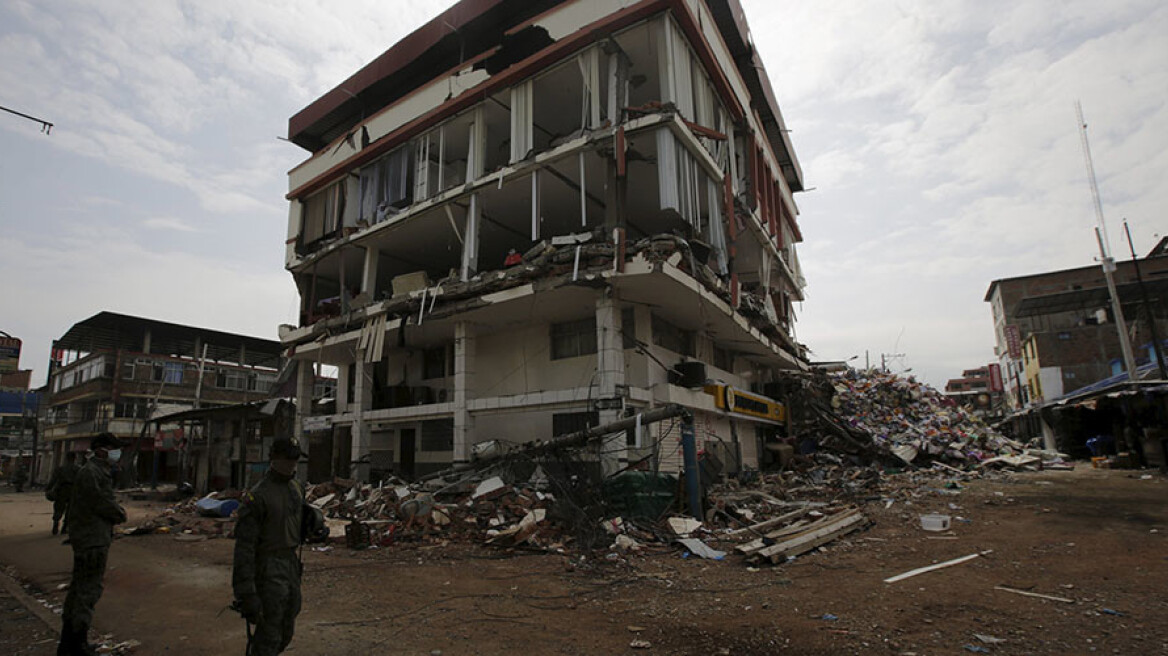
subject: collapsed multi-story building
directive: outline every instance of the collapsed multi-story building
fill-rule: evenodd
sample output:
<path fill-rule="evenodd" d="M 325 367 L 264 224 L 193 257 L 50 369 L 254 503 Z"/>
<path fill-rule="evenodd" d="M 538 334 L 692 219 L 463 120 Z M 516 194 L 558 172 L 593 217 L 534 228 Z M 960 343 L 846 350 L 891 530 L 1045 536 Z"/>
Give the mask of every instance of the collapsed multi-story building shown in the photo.
<path fill-rule="evenodd" d="M 391 472 L 408 478 L 472 459 L 476 445 L 490 441 L 525 442 L 611 422 L 651 407 L 676 403 L 692 410 L 698 445 L 730 467 L 755 467 L 784 422 L 782 406 L 767 395 L 781 370 L 806 368 L 805 349 L 794 338 L 795 308 L 805 286 L 795 248 L 801 239 L 793 193 L 803 190 L 802 174 L 767 76 L 737 0 L 463 0 L 413 33 L 289 120 L 289 139 L 313 154 L 289 173 L 290 205 L 286 265 L 300 292 L 300 325 L 282 327 L 281 340 L 299 367 L 300 398 L 308 398 L 313 366 L 339 369 L 337 401 L 322 414 L 319 405 L 299 403 L 297 428 L 310 452 L 309 476 L 346 475 L 367 479 Z M 662 422 L 608 438 L 599 453 L 606 472 L 648 459 L 665 471 L 678 468 L 677 422 Z"/>

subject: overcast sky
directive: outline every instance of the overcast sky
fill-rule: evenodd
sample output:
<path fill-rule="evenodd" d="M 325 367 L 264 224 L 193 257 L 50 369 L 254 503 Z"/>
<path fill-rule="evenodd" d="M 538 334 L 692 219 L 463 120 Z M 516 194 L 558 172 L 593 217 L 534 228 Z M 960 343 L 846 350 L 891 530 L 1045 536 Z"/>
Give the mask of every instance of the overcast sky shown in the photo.
<path fill-rule="evenodd" d="M 934 385 L 993 359 L 992 320 L 983 295 L 992 279 L 1093 263 L 1094 218 L 1072 103 L 1083 102 L 1113 248 L 1126 259 L 1120 220 L 1128 217 L 1141 256 L 1168 227 L 1168 5 L 1157 0 L 1095 1 L 838 0 L 831 3 L 743 0 L 756 44 L 762 53 L 811 191 L 797 195 L 804 241 L 800 255 L 809 285 L 796 332 L 820 360 L 903 352 L 892 368 L 909 369 Z M 0 112 L 0 329 L 25 340 L 21 367 L 37 369 L 33 382 L 43 381 L 50 341 L 79 321 L 103 309 L 275 339 L 279 323 L 295 323 L 297 302 L 291 276 L 283 270 L 286 173 L 307 154 L 283 140 L 287 118 L 450 4 L 398 0 L 242 2 L 7 0 L 0 6 L 0 104 L 55 123 L 50 137 L 31 122 Z"/>

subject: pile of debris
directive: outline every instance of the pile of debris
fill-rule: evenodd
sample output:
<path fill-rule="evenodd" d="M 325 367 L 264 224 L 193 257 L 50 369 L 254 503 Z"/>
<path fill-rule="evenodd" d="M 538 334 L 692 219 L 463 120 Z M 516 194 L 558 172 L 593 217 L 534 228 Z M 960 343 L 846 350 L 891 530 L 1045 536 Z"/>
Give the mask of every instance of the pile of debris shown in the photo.
<path fill-rule="evenodd" d="M 554 496 L 531 487 L 511 486 L 495 475 L 475 484 L 461 482 L 453 487 L 437 488 L 418 485 L 411 487 L 400 481 L 371 485 L 345 479 L 309 486 L 305 499 L 324 513 L 331 538 L 344 539 L 353 548 L 390 544 L 396 539 L 439 538 L 446 540 L 479 542 L 503 546 L 526 545 L 537 548 L 556 549 L 561 547 L 565 539 L 561 531 L 548 521 L 549 511 L 555 501 Z"/>
<path fill-rule="evenodd" d="M 906 464 L 924 465 L 940 462 L 959 467 L 975 466 L 1002 457 L 1006 463 L 1016 466 L 1041 462 L 1041 456 L 1026 453 L 1023 445 L 1000 434 L 928 385 L 915 379 L 877 370 L 850 370 L 834 373 L 818 386 L 820 401 L 810 403 L 818 409 L 820 422 L 828 425 L 827 448 L 833 448 L 832 439 L 848 442 L 841 450 L 850 453 L 864 452 L 887 462 L 889 455 Z M 1021 462 L 1008 460 L 1022 456 Z"/>
<path fill-rule="evenodd" d="M 235 511 L 239 505 L 240 491 L 230 489 L 225 491 L 213 492 L 200 499 L 190 498 L 178 502 L 168 507 L 160 514 L 137 525 L 121 527 L 121 532 L 126 535 L 173 534 L 180 540 L 197 540 L 220 537 L 233 537 L 235 522 Z"/>

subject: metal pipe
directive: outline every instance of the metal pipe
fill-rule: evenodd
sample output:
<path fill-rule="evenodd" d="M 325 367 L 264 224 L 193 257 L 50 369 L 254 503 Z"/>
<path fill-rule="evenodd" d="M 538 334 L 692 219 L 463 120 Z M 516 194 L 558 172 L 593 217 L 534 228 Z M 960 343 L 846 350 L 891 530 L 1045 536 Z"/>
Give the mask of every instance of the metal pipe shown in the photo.
<path fill-rule="evenodd" d="M 703 520 L 701 503 L 700 486 L 700 475 L 697 457 L 695 434 L 692 416 L 688 416 L 683 419 L 681 427 L 681 440 L 683 452 L 688 505 L 692 516 L 699 521 Z"/>
<path fill-rule="evenodd" d="M 639 417 L 642 426 L 679 416 L 693 417 L 688 409 L 677 404 L 669 404 L 637 415 L 599 426 L 557 437 L 544 441 L 535 441 L 524 445 L 522 451 L 528 455 L 558 448 L 568 448 L 581 446 L 592 440 L 607 434 L 623 431 L 636 426 Z M 455 473 L 469 471 L 509 454 L 499 454 L 479 458 L 470 463 L 459 464 L 447 469 L 431 473 L 417 479 L 418 483 Z"/>

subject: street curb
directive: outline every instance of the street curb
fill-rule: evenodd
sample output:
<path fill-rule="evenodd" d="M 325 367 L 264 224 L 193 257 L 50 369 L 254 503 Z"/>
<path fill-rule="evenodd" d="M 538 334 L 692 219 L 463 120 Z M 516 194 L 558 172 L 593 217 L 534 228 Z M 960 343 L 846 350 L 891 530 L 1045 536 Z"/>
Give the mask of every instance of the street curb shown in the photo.
<path fill-rule="evenodd" d="M 57 631 L 60 627 L 61 619 L 37 600 L 26 592 L 20 584 L 7 571 L 0 571 L 0 582 L 3 586 L 4 590 L 20 602 L 34 615 L 44 622 L 51 631 Z"/>

